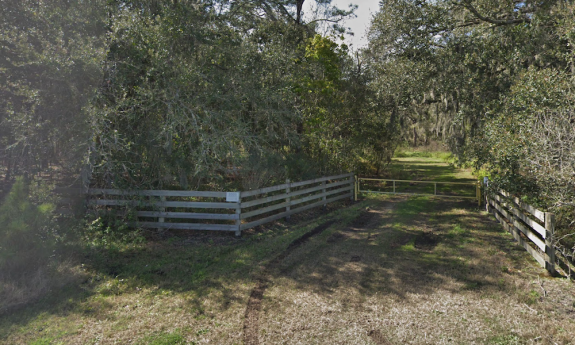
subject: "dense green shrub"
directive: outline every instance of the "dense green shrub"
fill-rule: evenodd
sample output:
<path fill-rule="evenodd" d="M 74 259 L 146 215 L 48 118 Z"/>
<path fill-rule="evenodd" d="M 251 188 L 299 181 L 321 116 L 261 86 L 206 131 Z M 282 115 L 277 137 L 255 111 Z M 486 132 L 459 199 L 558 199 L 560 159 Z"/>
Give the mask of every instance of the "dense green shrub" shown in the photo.
<path fill-rule="evenodd" d="M 18 178 L 0 208 L 0 264 L 3 274 L 16 274 L 44 262 L 50 251 L 51 241 L 49 222 L 51 212 L 54 210 L 54 204 L 46 203 L 35 205 L 30 199 L 28 186 L 22 178 Z"/>
<path fill-rule="evenodd" d="M 47 198 L 40 195 L 37 190 L 31 190 L 23 178 L 17 178 L 15 183 L 0 207 L 0 310 L 11 305 L 21 303 L 40 294 L 48 288 L 50 266 L 54 258 L 53 253 L 55 234 L 51 219 L 55 206 L 52 202 L 44 202 Z"/>

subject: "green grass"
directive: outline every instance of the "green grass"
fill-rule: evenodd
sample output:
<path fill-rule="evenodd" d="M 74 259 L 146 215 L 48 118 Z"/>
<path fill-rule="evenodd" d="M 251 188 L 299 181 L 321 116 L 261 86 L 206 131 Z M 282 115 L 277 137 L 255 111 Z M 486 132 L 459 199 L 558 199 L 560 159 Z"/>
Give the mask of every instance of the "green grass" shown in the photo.
<path fill-rule="evenodd" d="M 181 334 L 177 333 L 161 333 L 156 335 L 150 336 L 145 338 L 143 344 L 152 345 L 184 345 L 188 344 L 185 339 Z M 192 342 L 190 345 L 196 343 Z"/>
<path fill-rule="evenodd" d="M 453 156 L 450 152 L 440 151 L 429 151 L 423 150 L 425 151 L 417 150 L 398 150 L 394 155 L 395 158 L 432 158 L 437 159 L 444 162 L 449 163 L 453 162 Z"/>
<path fill-rule="evenodd" d="M 487 344 L 492 345 L 518 345 L 523 343 L 519 337 L 516 335 L 513 334 L 509 335 L 501 335 L 492 337 L 487 340 Z"/>
<path fill-rule="evenodd" d="M 410 153 L 402 152 L 392 160 L 387 171 L 379 177 L 384 179 L 403 180 L 413 181 L 414 182 L 395 182 L 395 193 L 424 194 L 435 194 L 442 195 L 474 197 L 476 192 L 474 185 L 463 185 L 451 184 L 451 182 L 475 184 L 478 179 L 474 177 L 471 169 L 460 169 L 449 163 L 445 163 L 446 157 L 451 154 L 444 152 L 412 152 Z M 362 190 L 368 190 L 392 193 L 394 189 L 392 182 L 362 181 Z M 427 181 L 444 182 L 435 184 L 430 183 L 416 182 L 415 181 Z"/>

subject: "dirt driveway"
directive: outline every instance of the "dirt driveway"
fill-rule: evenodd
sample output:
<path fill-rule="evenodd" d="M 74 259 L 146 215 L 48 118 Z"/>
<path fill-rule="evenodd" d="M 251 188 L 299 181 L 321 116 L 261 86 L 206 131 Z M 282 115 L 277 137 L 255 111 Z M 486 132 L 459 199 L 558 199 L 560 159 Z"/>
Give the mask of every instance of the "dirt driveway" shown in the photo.
<path fill-rule="evenodd" d="M 295 242 L 259 273 L 246 310 L 243 339 L 246 344 L 555 344 L 570 344 L 575 342 L 575 290 L 573 284 L 561 279 L 550 278 L 490 217 L 468 201 L 421 198 L 373 198 L 347 225 L 328 222 L 317 227 L 313 236 Z"/>

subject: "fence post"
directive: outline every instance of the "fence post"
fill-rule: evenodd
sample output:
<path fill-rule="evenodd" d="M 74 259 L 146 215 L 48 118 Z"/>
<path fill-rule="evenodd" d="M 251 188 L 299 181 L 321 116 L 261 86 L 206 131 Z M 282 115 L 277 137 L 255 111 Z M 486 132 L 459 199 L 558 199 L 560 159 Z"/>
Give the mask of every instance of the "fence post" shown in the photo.
<path fill-rule="evenodd" d="M 159 223 L 163 223 L 165 222 L 165 218 L 163 217 L 159 217 L 158 220 Z M 165 196 L 161 196 L 160 198 L 160 202 L 165 202 L 167 200 Z M 159 209 L 160 212 L 165 212 L 165 207 L 161 206 Z M 162 230 L 165 228 L 161 227 L 156 230 L 160 231 L 164 231 Z"/>
<path fill-rule="evenodd" d="M 286 200 L 287 205 L 286 208 L 286 213 L 291 211 L 291 198 L 289 195 L 291 192 L 291 181 L 288 179 L 286 179 L 286 185 L 287 183 L 286 192 L 287 197 Z M 291 217 L 290 213 L 286 216 L 286 220 L 289 220 Z"/>
<path fill-rule="evenodd" d="M 357 175 L 355 175 L 354 191 L 354 201 L 357 201 L 358 199 L 359 179 L 358 181 Z"/>
<path fill-rule="evenodd" d="M 325 179 L 323 182 L 322 180 L 322 185 L 323 187 L 322 192 L 323 196 L 322 197 L 322 201 L 324 201 L 323 208 L 325 211 L 327 204 L 325 203 L 327 198 L 325 194 L 326 192 L 326 187 L 325 189 L 326 183 Z"/>
<path fill-rule="evenodd" d="M 481 191 L 480 184 L 481 183 L 477 182 L 476 187 L 476 194 L 478 205 L 479 208 L 481 205 Z"/>
<path fill-rule="evenodd" d="M 355 182 L 355 178 L 353 177 L 355 177 L 354 173 L 351 173 L 350 180 L 350 187 L 354 188 Z M 351 201 L 354 201 L 354 196 L 352 191 L 352 194 L 350 198 Z"/>
<path fill-rule="evenodd" d="M 395 194 L 396 193 L 396 189 L 395 180 L 393 180 L 393 193 Z"/>
<path fill-rule="evenodd" d="M 237 215 L 236 224 L 235 223 L 236 227 L 235 236 L 240 237 L 241 235 L 241 197 L 242 191 L 238 192 L 238 201 L 237 199 L 235 214 Z"/>
<path fill-rule="evenodd" d="M 555 214 L 550 212 L 545 212 L 545 251 L 547 255 L 547 259 L 546 262 L 545 267 L 550 274 L 555 274 L 555 252 L 553 242 L 555 227 Z"/>
<path fill-rule="evenodd" d="M 437 183 L 434 183 L 434 195 L 437 195 Z"/>
<path fill-rule="evenodd" d="M 491 211 L 491 206 L 488 197 L 488 190 L 487 192 L 488 186 L 488 181 L 489 183 L 488 177 L 484 177 L 483 181 L 484 191 L 485 191 L 484 196 L 486 210 L 489 214 Z"/>

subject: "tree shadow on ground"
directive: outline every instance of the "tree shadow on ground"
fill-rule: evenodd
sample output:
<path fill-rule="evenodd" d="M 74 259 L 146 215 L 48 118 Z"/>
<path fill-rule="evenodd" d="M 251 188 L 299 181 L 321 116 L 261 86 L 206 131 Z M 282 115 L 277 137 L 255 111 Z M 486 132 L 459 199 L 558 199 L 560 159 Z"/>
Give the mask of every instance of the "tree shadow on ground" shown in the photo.
<path fill-rule="evenodd" d="M 446 163 L 442 164 L 435 161 L 415 160 L 394 160 L 390 166 L 390 172 L 393 174 L 401 174 L 405 176 L 405 179 L 442 181 L 449 182 L 475 182 L 475 179 L 471 177 L 462 177 L 458 176 L 461 170 L 452 165 Z"/>
<path fill-rule="evenodd" d="M 296 238 L 327 218 L 337 218 L 338 205 L 330 205 L 325 210 L 320 208 L 292 217 L 291 221 L 281 221 L 269 226 L 251 230 L 241 238 L 236 238 L 233 233 L 219 234 L 212 232 L 178 236 L 171 234 L 164 238 L 137 244 L 69 248 L 70 252 L 81 253 L 79 260 L 85 272 L 80 273 L 77 281 L 57 291 L 53 291 L 33 303 L 0 316 L 0 340 L 14 327 L 25 326 L 39 317 L 50 315 L 65 317 L 73 315 L 88 316 L 95 315 L 96 311 L 105 313 L 115 306 L 107 300 L 131 294 L 141 294 L 143 299 L 166 294 L 178 294 L 186 297 L 187 307 L 195 313 L 204 314 L 203 299 L 216 296 L 218 309 L 225 312 L 233 303 L 245 303 L 246 291 L 234 287 L 239 286 L 250 286 L 254 280 L 254 276 L 268 260 L 274 257 Z M 338 206 L 350 204 L 345 202 Z"/>
<path fill-rule="evenodd" d="M 439 290 L 457 293 L 466 290 L 482 289 L 501 289 L 499 282 L 506 274 L 494 259 L 493 254 L 501 255 L 501 260 L 524 264 L 526 257 L 524 252 L 503 235 L 500 227 L 481 214 L 469 201 L 450 200 L 446 201 L 431 201 L 425 198 L 413 198 L 403 202 L 405 206 L 384 212 L 371 211 L 375 216 L 369 224 L 359 228 L 332 229 L 329 235 L 314 240 L 310 245 L 303 247 L 286 259 L 276 277 L 292 281 L 296 289 L 327 295 L 335 294 L 342 287 L 359 295 L 389 294 L 403 299 L 410 294 L 432 294 Z"/>

